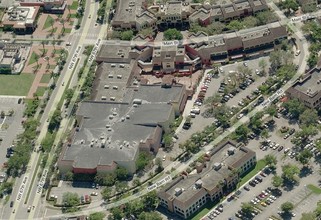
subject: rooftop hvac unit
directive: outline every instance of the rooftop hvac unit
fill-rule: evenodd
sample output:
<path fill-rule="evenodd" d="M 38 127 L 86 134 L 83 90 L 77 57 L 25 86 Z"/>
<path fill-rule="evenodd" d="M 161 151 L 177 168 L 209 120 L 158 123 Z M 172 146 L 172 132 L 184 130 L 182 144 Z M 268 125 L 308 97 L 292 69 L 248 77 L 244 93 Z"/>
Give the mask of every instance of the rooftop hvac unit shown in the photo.
<path fill-rule="evenodd" d="M 108 128 L 107 131 L 112 131 L 112 128 Z"/>
<path fill-rule="evenodd" d="M 137 104 L 133 104 L 133 108 L 134 106 L 135 108 L 139 106 Z"/>
<path fill-rule="evenodd" d="M 174 192 L 175 190 L 175 196 L 179 196 L 182 192 L 182 188 L 175 188 Z"/>
<path fill-rule="evenodd" d="M 115 101 L 116 98 L 114 97 L 110 97 L 111 102 L 112 101 Z"/>
<path fill-rule="evenodd" d="M 118 80 L 119 79 L 122 79 L 122 75 L 117 75 Z"/>
<path fill-rule="evenodd" d="M 83 139 L 79 142 L 82 144 L 84 144 L 85 141 Z"/>
<path fill-rule="evenodd" d="M 109 115 L 109 119 L 111 120 L 115 117 L 113 115 Z"/>
<path fill-rule="evenodd" d="M 112 112 L 113 116 L 117 116 L 117 112 L 113 112 L 113 114 Z"/>
<path fill-rule="evenodd" d="M 121 121 L 124 122 L 125 120 L 124 116 L 123 118 L 122 116 Z"/>
<path fill-rule="evenodd" d="M 112 125 L 106 124 L 106 128 L 110 128 L 111 126 Z"/>
<path fill-rule="evenodd" d="M 130 115 L 126 115 L 126 119 L 130 119 Z"/>
<path fill-rule="evenodd" d="M 217 171 L 218 170 L 222 167 L 222 164 L 220 163 L 214 163 L 213 168 L 213 169 Z"/>
<path fill-rule="evenodd" d="M 101 96 L 101 100 L 106 100 L 108 98 L 105 96 Z"/>
<path fill-rule="evenodd" d="M 202 186 L 202 180 L 200 179 L 196 181 L 195 184 L 196 189 L 197 188 L 201 188 Z"/>
<path fill-rule="evenodd" d="M 113 78 L 113 76 L 114 75 L 110 74 L 109 73 L 108 78 Z"/>
<path fill-rule="evenodd" d="M 109 89 L 109 85 L 104 85 L 104 89 Z"/>
<path fill-rule="evenodd" d="M 228 151 L 228 155 L 233 155 L 235 152 L 236 148 L 234 147 L 229 147 L 227 151 Z"/>

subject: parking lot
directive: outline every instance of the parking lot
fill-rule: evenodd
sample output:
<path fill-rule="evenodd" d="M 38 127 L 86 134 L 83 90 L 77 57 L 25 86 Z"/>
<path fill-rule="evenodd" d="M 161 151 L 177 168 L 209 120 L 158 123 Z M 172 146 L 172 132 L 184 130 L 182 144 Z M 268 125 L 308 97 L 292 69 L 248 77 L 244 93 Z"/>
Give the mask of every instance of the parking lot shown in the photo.
<path fill-rule="evenodd" d="M 316 206 L 316 204 L 320 199 L 319 195 L 312 193 L 306 186 L 309 184 L 318 185 L 319 176 L 317 172 L 302 175 L 300 179 L 299 185 L 296 185 L 292 188 L 280 188 L 282 193 L 281 196 L 272 192 L 265 196 L 264 200 L 268 198 L 272 195 L 276 197 L 269 206 L 266 202 L 261 206 L 261 201 L 254 201 L 258 199 L 262 200 L 264 198 L 259 198 L 260 194 L 269 187 L 273 188 L 271 182 L 273 174 L 266 175 L 266 177 L 260 176 L 263 180 L 262 183 L 258 183 L 255 187 L 251 186 L 247 183 L 245 184 L 249 189 L 249 191 L 245 190 L 244 186 L 240 187 L 240 194 L 234 199 L 230 201 L 225 200 L 222 202 L 223 208 L 223 212 L 216 216 L 215 218 L 213 214 L 203 219 L 239 219 L 236 214 L 241 208 L 242 203 L 247 202 L 253 205 L 259 213 L 252 218 L 255 219 L 269 219 L 270 215 L 282 219 L 300 219 L 303 212 L 310 212 L 314 210 Z M 270 128 L 270 137 L 266 140 L 271 144 L 267 144 L 268 148 L 262 148 L 262 142 L 266 139 L 258 138 L 249 141 L 247 146 L 256 151 L 258 160 L 263 159 L 266 154 L 275 155 L 278 161 L 276 171 L 279 176 L 282 173 L 281 166 L 289 163 L 296 164 L 300 169 L 302 166 L 289 152 L 295 152 L 293 145 L 290 141 L 294 134 L 290 135 L 287 139 L 284 139 L 285 134 L 280 132 L 280 128 L 284 126 L 288 127 L 288 130 L 293 129 L 298 130 L 298 124 L 289 124 L 287 119 L 283 117 L 279 118 L 275 118 L 275 126 Z M 281 204 L 288 201 L 293 203 L 295 207 L 293 211 L 295 216 L 280 216 L 279 213 Z M 318 170 L 319 165 L 312 162 L 313 170 Z M 320 138 L 320 134 L 313 138 L 315 139 Z M 288 147 L 287 153 L 284 152 Z M 275 145 L 279 146 L 276 149 Z M 253 201 L 257 203 L 254 205 Z"/>
<path fill-rule="evenodd" d="M 19 101 L 20 97 L 0 97 L 0 112 L 3 111 L 5 112 L 6 116 L 0 120 L 0 137 L 2 140 L 0 143 L 0 163 L 1 165 L 5 162 L 7 161 L 6 154 L 7 156 L 7 148 L 11 146 L 17 135 L 22 133 L 23 132 L 22 121 L 24 106 L 22 103 L 18 105 L 18 99 Z M 8 117 L 9 111 L 13 111 L 13 115 Z"/>
<path fill-rule="evenodd" d="M 91 200 L 92 202 L 101 200 L 100 187 L 98 187 L 98 189 L 90 183 L 78 182 L 80 183 L 74 182 L 74 183 L 67 181 L 61 181 L 58 185 L 58 187 L 54 187 L 51 189 L 50 196 L 56 196 L 58 205 L 59 204 L 63 203 L 62 202 L 63 193 L 67 192 L 76 193 L 81 197 L 86 195 L 91 196 Z M 93 195 L 93 193 L 97 193 L 97 195 Z"/>

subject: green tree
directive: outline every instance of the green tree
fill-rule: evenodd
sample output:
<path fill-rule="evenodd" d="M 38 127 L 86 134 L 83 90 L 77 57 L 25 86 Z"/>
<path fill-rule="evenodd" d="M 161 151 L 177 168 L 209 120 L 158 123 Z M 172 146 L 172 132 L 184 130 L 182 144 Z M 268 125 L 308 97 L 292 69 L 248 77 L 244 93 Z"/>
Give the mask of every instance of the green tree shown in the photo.
<path fill-rule="evenodd" d="M 297 11 L 299 7 L 299 3 L 298 5 L 297 1 L 293 0 L 286 0 L 281 2 L 281 6 L 289 11 L 291 10 L 296 11 Z"/>
<path fill-rule="evenodd" d="M 170 150 L 173 146 L 173 139 L 171 134 L 167 133 L 165 133 L 163 137 L 164 146 L 166 150 Z"/>
<path fill-rule="evenodd" d="M 301 164 L 305 165 L 308 164 L 313 155 L 311 151 L 307 149 L 304 149 L 304 150 L 300 152 L 300 153 L 297 157 Z"/>
<path fill-rule="evenodd" d="M 133 181 L 134 186 L 140 186 L 141 184 L 140 179 L 139 178 L 135 178 Z"/>
<path fill-rule="evenodd" d="M 101 190 L 102 198 L 106 201 L 108 201 L 111 195 L 112 191 L 110 187 L 104 187 L 102 191 Z"/>
<path fill-rule="evenodd" d="M 125 31 L 121 32 L 120 38 L 122 39 L 120 40 L 129 41 L 133 38 L 134 34 L 132 30 L 127 30 L 129 31 Z"/>
<path fill-rule="evenodd" d="M 127 203 L 125 213 L 126 216 L 132 215 L 137 216 L 143 211 L 145 207 L 142 201 L 140 200 L 133 200 L 135 201 L 130 201 L 132 202 Z"/>
<path fill-rule="evenodd" d="M 282 186 L 283 182 L 283 181 L 282 177 L 275 175 L 272 177 L 272 185 L 277 188 L 281 186 Z"/>
<path fill-rule="evenodd" d="M 62 200 L 62 204 L 67 207 L 74 207 L 79 205 L 80 203 L 80 199 L 78 194 L 77 193 L 65 192 L 64 194 L 63 192 Z"/>
<path fill-rule="evenodd" d="M 288 110 L 291 115 L 292 113 L 293 118 L 298 119 L 303 112 L 304 112 L 306 108 L 305 107 L 298 99 L 291 99 L 288 101 L 283 103 L 282 106 Z"/>
<path fill-rule="evenodd" d="M 157 195 L 156 191 L 152 191 L 146 194 L 142 197 L 143 204 L 145 205 L 145 208 L 147 211 L 154 210 L 158 207 L 159 203 L 159 199 Z"/>
<path fill-rule="evenodd" d="M 321 217 L 321 201 L 318 201 L 317 203 L 317 207 L 314 212 L 317 217 Z"/>
<path fill-rule="evenodd" d="M 2 110 L 0 114 L 0 117 L 3 118 L 5 117 L 5 112 Z"/>
<path fill-rule="evenodd" d="M 115 185 L 115 190 L 118 192 L 122 193 L 127 190 L 128 187 L 127 182 L 123 181 L 121 182 L 117 181 Z"/>
<path fill-rule="evenodd" d="M 293 210 L 294 208 L 294 207 L 293 203 L 289 202 L 284 202 L 286 203 L 281 204 L 281 209 L 282 211 L 287 213 Z"/>
<path fill-rule="evenodd" d="M 174 28 L 172 29 L 167 29 L 164 33 L 164 40 L 179 40 L 183 39 L 183 34 L 182 36 L 181 32 Z"/>
<path fill-rule="evenodd" d="M 89 220 L 103 220 L 105 217 L 106 216 L 105 213 L 101 212 L 94 212 L 96 213 L 91 213 L 89 216 Z"/>
<path fill-rule="evenodd" d="M 243 141 L 241 142 L 247 141 L 247 135 L 248 135 L 250 131 L 247 126 L 243 125 L 239 126 L 235 131 L 236 139 L 239 141 Z"/>
<path fill-rule="evenodd" d="M 306 109 L 299 117 L 300 123 L 305 126 L 313 125 L 317 123 L 318 119 L 318 115 L 316 110 L 312 109 Z"/>
<path fill-rule="evenodd" d="M 296 165 L 292 164 L 289 164 L 282 166 L 282 178 L 286 180 L 293 181 L 297 180 L 295 178 L 300 172 L 300 170 Z"/>
<path fill-rule="evenodd" d="M 269 154 L 265 156 L 264 159 L 265 163 L 270 167 L 274 167 L 277 163 L 277 160 L 276 156 Z"/>
<path fill-rule="evenodd" d="M 129 175 L 129 173 L 127 169 L 123 167 L 120 166 L 119 165 L 115 171 L 116 176 L 118 180 L 122 181 L 127 179 Z"/>
<path fill-rule="evenodd" d="M 258 19 L 252 16 L 249 16 L 245 18 L 244 19 L 242 22 L 243 27 L 246 28 L 252 28 L 257 26 L 258 24 Z"/>
<path fill-rule="evenodd" d="M 278 20 L 278 18 L 275 13 L 271 10 L 265 10 L 265 11 L 257 13 L 256 16 L 256 17 L 258 20 L 258 25 L 264 25 L 270 23 L 271 23 Z"/>
<path fill-rule="evenodd" d="M 240 30 L 244 28 L 243 24 L 239 21 L 237 20 L 233 20 L 226 26 L 229 30 L 233 30 L 237 31 Z"/>
<path fill-rule="evenodd" d="M 274 115 L 275 117 L 277 113 L 277 107 L 275 105 L 271 105 L 266 109 L 266 113 L 268 113 L 273 119 Z"/>
<path fill-rule="evenodd" d="M 267 63 L 265 59 L 261 59 L 259 62 L 259 66 L 263 74 L 265 75 L 266 71 Z"/>
<path fill-rule="evenodd" d="M 49 123 L 48 128 L 49 131 L 53 131 L 57 129 L 58 128 L 59 128 L 61 120 L 62 120 L 61 113 L 61 111 L 59 110 L 55 110 L 53 114 Z"/>
<path fill-rule="evenodd" d="M 140 152 L 138 156 L 138 159 L 136 161 L 136 167 L 138 171 L 140 171 L 144 169 L 146 165 L 148 165 L 150 163 L 151 159 L 151 155 L 147 154 L 149 153 L 144 152 Z"/>
<path fill-rule="evenodd" d="M 161 220 L 163 219 L 161 215 L 157 212 L 153 212 L 155 211 L 151 212 L 143 212 L 138 216 L 138 220 L 152 220 L 150 219 L 157 220 Z"/>
<path fill-rule="evenodd" d="M 141 30 L 140 29 L 139 34 L 145 37 L 152 37 L 154 34 L 154 32 L 152 28 L 146 28 Z"/>
<path fill-rule="evenodd" d="M 121 220 L 124 216 L 124 214 L 120 208 L 121 207 L 115 207 L 116 208 L 112 208 L 110 211 L 112 215 L 112 219 L 115 220 Z"/>
<path fill-rule="evenodd" d="M 247 216 L 250 216 L 251 214 L 254 210 L 254 206 L 250 205 L 252 204 L 247 203 L 243 202 L 245 203 L 242 203 L 241 208 L 242 212 Z"/>

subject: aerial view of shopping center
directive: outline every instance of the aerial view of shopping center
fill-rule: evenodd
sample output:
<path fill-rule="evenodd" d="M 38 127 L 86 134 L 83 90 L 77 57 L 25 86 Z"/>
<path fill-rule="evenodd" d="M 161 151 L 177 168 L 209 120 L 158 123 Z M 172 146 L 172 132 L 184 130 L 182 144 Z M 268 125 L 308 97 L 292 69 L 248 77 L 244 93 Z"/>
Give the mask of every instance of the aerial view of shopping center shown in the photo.
<path fill-rule="evenodd" d="M 159 220 L 235 220 L 239 219 L 276 220 L 321 220 L 321 2 L 314 0 L 53 0 L 0 0 L 0 219 L 12 220 L 21 219 Z"/>

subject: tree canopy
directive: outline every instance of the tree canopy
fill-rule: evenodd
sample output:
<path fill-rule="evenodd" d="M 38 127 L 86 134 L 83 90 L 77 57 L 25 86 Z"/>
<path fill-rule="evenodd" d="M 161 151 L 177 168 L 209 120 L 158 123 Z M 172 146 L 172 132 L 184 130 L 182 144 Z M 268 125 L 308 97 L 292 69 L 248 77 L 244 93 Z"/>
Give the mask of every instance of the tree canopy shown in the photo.
<path fill-rule="evenodd" d="M 174 28 L 172 29 L 167 29 L 164 33 L 164 40 L 179 40 L 183 39 L 183 34 L 182 36 L 181 32 Z"/>
<path fill-rule="evenodd" d="M 284 202 L 286 203 L 281 204 L 281 210 L 284 212 L 288 212 L 292 211 L 294 207 L 293 203 L 289 202 Z"/>
<path fill-rule="evenodd" d="M 289 164 L 282 166 L 282 177 L 287 180 L 291 181 L 295 181 L 296 179 L 295 180 L 296 174 L 297 176 L 300 172 L 300 170 L 296 165 L 292 164 Z"/>
<path fill-rule="evenodd" d="M 280 176 L 274 175 L 272 178 L 272 185 L 277 188 L 281 186 L 282 186 L 283 182 L 283 180 Z"/>

